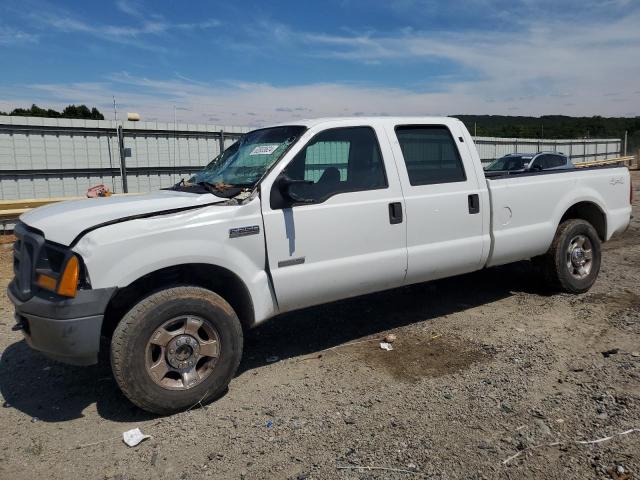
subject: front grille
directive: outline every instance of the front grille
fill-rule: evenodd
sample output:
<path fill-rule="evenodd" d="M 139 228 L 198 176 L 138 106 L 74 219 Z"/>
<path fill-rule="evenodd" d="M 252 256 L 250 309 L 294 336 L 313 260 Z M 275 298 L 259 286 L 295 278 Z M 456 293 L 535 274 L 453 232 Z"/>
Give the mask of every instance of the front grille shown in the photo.
<path fill-rule="evenodd" d="M 15 236 L 13 265 L 15 278 L 16 294 L 20 300 L 24 301 L 28 299 L 33 295 L 32 286 L 35 280 L 35 273 L 36 263 L 45 241 L 43 235 L 37 231 L 28 227 L 22 223 L 18 223 L 14 229 Z"/>

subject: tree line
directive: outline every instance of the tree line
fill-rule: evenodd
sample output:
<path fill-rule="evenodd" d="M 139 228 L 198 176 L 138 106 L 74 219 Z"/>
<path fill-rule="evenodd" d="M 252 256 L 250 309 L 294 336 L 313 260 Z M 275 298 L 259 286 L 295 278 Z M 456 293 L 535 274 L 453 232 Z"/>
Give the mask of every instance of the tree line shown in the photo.
<path fill-rule="evenodd" d="M 574 117 L 559 115 L 550 115 L 538 117 L 490 115 L 453 115 L 464 123 L 471 133 L 479 136 L 525 138 L 545 138 L 549 139 L 572 138 L 623 138 L 626 130 L 628 134 L 628 152 L 632 153 L 640 148 L 640 116 L 632 117 L 604 117 L 600 116 L 584 117 Z"/>
<path fill-rule="evenodd" d="M 32 104 L 31 108 L 27 109 L 23 108 L 16 108 L 9 112 L 0 112 L 0 115 L 5 115 L 53 118 L 81 119 L 104 120 L 104 115 L 95 107 L 90 109 L 85 105 L 69 105 L 60 112 L 52 109 L 47 109 L 41 108 L 34 104 Z"/>

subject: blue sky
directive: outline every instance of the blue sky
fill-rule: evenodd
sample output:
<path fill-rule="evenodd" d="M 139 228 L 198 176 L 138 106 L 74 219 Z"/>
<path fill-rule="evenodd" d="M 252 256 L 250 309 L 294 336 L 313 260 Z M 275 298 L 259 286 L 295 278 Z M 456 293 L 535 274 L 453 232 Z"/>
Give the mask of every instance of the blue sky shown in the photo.
<path fill-rule="evenodd" d="M 257 125 L 296 118 L 329 115 L 404 114 L 414 115 L 467 113 L 529 115 L 551 114 L 640 116 L 640 0 L 450 0 L 369 0 L 189 2 L 139 0 L 85 1 L 3 0 L 0 10 L 0 111 L 35 103 L 56 108 L 72 103 L 86 103 L 110 114 L 113 95 L 121 111 L 136 111 L 147 121 L 173 121 L 174 111 L 179 121 L 220 124 Z"/>

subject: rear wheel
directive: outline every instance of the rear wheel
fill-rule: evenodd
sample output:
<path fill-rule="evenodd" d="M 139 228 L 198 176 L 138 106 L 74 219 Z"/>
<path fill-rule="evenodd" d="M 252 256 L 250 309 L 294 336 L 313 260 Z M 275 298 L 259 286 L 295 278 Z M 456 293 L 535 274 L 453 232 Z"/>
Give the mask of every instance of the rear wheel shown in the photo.
<path fill-rule="evenodd" d="M 142 409 L 159 414 L 172 413 L 215 398 L 223 392 L 235 373 L 241 359 L 243 338 L 241 325 L 233 309 L 222 297 L 208 290 L 197 287 L 176 287 L 157 292 L 142 300 L 125 315 L 114 331 L 111 348 L 111 360 L 114 376 L 125 396 Z"/>
<path fill-rule="evenodd" d="M 601 243 L 597 233 L 592 225 L 584 220 L 572 219 L 564 222 L 559 226 L 549 251 L 543 256 L 538 259 L 544 275 L 551 286 L 569 293 L 582 293 L 589 290 L 597 278 L 601 262 Z"/>

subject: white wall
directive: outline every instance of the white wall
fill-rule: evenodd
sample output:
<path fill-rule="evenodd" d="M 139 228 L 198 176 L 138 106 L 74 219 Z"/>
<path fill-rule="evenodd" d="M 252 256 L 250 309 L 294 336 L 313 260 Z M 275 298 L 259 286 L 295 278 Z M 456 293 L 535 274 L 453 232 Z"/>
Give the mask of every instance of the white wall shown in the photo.
<path fill-rule="evenodd" d="M 126 160 L 129 192 L 142 192 L 169 186 L 210 161 L 220 153 L 220 131 L 224 132 L 225 148 L 231 145 L 239 135 L 250 129 L 246 127 L 142 122 L 125 122 L 2 116 L 0 120 L 0 200 L 73 196 L 84 196 L 89 187 L 103 183 L 113 192 L 121 192 L 120 155 L 116 131 L 118 125 L 124 126 L 124 146 L 132 152 Z M 611 158 L 619 155 L 621 141 L 617 139 L 591 139 L 549 140 L 475 137 L 481 159 L 486 161 L 512 152 L 560 151 L 579 161 Z"/>

